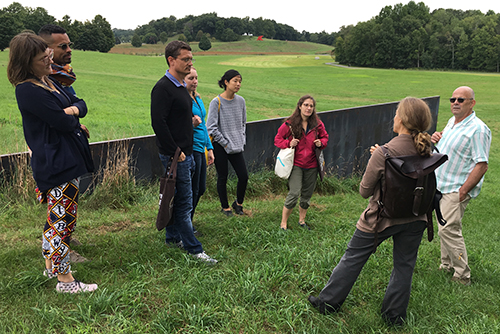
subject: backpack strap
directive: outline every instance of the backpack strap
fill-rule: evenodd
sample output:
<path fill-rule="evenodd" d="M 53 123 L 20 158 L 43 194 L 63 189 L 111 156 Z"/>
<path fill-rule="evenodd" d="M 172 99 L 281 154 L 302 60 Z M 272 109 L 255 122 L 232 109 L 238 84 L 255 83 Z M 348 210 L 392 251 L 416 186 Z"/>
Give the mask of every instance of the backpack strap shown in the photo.
<path fill-rule="evenodd" d="M 422 197 L 424 190 L 424 175 L 422 166 L 420 163 L 416 162 L 414 165 L 417 175 L 417 180 L 416 185 L 414 191 L 414 199 L 412 212 L 414 216 L 418 216 L 418 211 L 420 207 Z"/>
<path fill-rule="evenodd" d="M 383 210 L 384 206 L 383 201 L 382 203 L 383 193 L 383 186 L 382 179 L 379 180 L 380 184 L 380 199 L 381 200 L 377 201 L 378 206 L 377 215 L 375 226 L 374 245 L 372 253 L 375 253 L 377 249 L 378 245 L 378 229 L 381 219 L 381 214 Z M 385 160 L 390 156 L 388 149 L 383 145 L 380 146 L 381 150 L 382 149 Z"/>

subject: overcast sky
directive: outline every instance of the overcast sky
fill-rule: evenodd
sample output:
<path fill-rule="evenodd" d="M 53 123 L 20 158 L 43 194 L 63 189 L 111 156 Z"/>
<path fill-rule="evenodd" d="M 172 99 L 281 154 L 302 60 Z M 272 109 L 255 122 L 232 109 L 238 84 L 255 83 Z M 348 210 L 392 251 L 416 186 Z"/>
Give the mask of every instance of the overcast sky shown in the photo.
<path fill-rule="evenodd" d="M 15 0 L 24 6 L 33 8 L 42 7 L 59 21 L 65 15 L 69 15 L 72 20 L 84 21 L 93 19 L 96 15 L 100 14 L 110 23 L 112 28 L 125 29 L 134 29 L 140 25 L 146 24 L 151 21 L 172 15 L 179 19 L 189 15 L 197 16 L 206 13 L 216 12 L 219 17 L 243 17 L 271 19 L 277 22 L 291 26 L 300 32 L 304 30 L 312 33 L 324 31 L 328 33 L 337 32 L 341 26 L 366 21 L 379 14 L 380 10 L 386 6 L 392 6 L 399 3 L 407 4 L 408 1 L 374 0 L 355 0 L 349 1 L 317 0 L 307 3 L 291 1 L 261 0 L 239 1 L 204 0 L 172 1 L 144 0 L 119 1 L 105 0 L 71 0 L 65 1 Z M 457 0 L 453 1 L 445 0 L 422 1 L 432 10 L 440 8 L 452 8 L 464 10 L 472 9 L 480 10 L 484 13 L 491 9 L 496 13 L 500 13 L 500 0 Z M 0 8 L 4 8 L 11 4 L 14 0 L 0 0 Z"/>

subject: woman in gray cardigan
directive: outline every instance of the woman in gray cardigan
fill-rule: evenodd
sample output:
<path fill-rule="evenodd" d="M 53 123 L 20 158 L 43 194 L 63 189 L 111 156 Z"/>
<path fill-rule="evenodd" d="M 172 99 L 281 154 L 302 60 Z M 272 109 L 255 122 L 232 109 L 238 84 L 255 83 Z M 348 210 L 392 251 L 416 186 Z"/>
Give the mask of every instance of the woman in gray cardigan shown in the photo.
<path fill-rule="evenodd" d="M 242 78 L 239 72 L 235 70 L 228 70 L 219 81 L 219 86 L 225 90 L 210 102 L 207 123 L 207 129 L 213 143 L 216 169 L 218 177 L 217 182 L 217 189 L 222 208 L 221 211 L 228 217 L 233 215 L 231 208 L 228 201 L 227 191 L 228 161 L 235 171 L 238 178 L 236 200 L 232 203 L 232 207 L 237 215 L 243 215 L 243 205 L 248 179 L 248 174 L 243 153 L 246 142 L 246 107 L 244 98 L 236 94 L 240 90 L 241 86 Z"/>

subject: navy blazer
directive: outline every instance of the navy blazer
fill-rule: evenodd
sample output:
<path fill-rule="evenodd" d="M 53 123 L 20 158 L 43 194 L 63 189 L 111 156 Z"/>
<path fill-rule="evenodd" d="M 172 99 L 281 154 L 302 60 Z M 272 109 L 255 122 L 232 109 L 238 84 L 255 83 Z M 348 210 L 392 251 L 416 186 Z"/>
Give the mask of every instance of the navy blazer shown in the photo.
<path fill-rule="evenodd" d="M 48 90 L 31 82 L 25 82 L 16 86 L 16 97 L 21 114 L 25 139 L 32 152 L 31 163 L 34 178 L 40 191 L 46 191 L 87 173 L 93 170 L 93 162 L 89 161 L 90 152 L 86 136 L 81 132 L 79 119 L 87 115 L 87 107 L 84 101 L 72 95 L 65 93 L 61 85 L 55 81 L 50 79 L 60 93 Z M 67 115 L 63 109 L 70 106 L 76 106 L 79 110 L 79 116 Z"/>

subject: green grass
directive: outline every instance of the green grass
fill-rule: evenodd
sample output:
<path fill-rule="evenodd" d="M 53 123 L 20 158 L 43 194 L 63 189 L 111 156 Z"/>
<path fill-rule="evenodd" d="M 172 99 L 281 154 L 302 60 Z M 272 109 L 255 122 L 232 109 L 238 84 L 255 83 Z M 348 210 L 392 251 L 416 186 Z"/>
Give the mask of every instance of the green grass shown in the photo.
<path fill-rule="evenodd" d="M 81 201 L 76 237 L 84 244 L 74 249 L 92 261 L 74 265 L 75 276 L 85 282 L 97 282 L 100 288 L 94 293 L 75 296 L 61 296 L 54 291 L 56 281 L 45 279 L 41 274 L 43 263 L 40 254 L 40 232 L 46 208 L 31 201 L 6 204 L 2 196 L 0 235 L 0 332 L 8 333 L 357 333 L 497 333 L 500 329 L 498 318 L 499 281 L 496 254 L 500 247 L 495 217 L 499 215 L 498 208 L 488 204 L 492 184 L 488 181 L 482 195 L 470 204 L 465 216 L 464 232 L 466 236 L 473 275 L 473 285 L 465 287 L 450 282 L 451 275 L 437 270 L 439 263 L 439 242 L 423 240 L 415 271 L 407 325 L 399 331 L 385 325 L 378 314 L 392 265 L 391 241 L 384 242 L 367 263 L 346 302 L 338 314 L 322 316 L 309 306 L 306 299 L 309 294 L 317 294 L 326 282 L 332 269 L 339 260 L 354 230 L 356 221 L 367 202 L 356 193 L 358 179 L 339 180 L 332 177 L 319 187 L 320 191 L 329 194 L 315 195 L 307 218 L 313 230 L 308 232 L 297 226 L 298 213 L 292 214 L 289 223 L 291 230 L 285 233 L 279 229 L 281 209 L 286 191 L 285 183 L 268 171 L 251 174 L 245 210 L 248 216 L 225 218 L 220 214 L 215 192 L 215 173 L 212 167 L 209 171 L 209 191 L 202 199 L 194 219 L 196 227 L 204 234 L 200 239 L 207 253 L 218 259 L 219 264 L 212 266 L 197 262 L 179 249 L 166 248 L 163 234 L 154 228 L 157 206 L 157 184 L 135 186 L 134 200 L 115 209 L 109 208 L 110 200 L 104 198 L 97 204 L 86 194 Z M 234 194 L 235 180 L 230 179 L 229 192 Z"/>
<path fill-rule="evenodd" d="M 500 287 L 499 266 L 496 255 L 500 248 L 498 225 L 500 195 L 496 189 L 500 181 L 499 162 L 497 95 L 500 75 L 475 73 L 346 69 L 325 65 L 329 57 L 309 55 L 292 56 L 197 56 L 201 93 L 206 105 L 219 91 L 216 81 L 227 68 L 235 67 L 243 74 L 242 96 L 247 100 L 249 119 L 253 120 L 290 114 L 299 96 L 309 92 L 318 99 L 318 110 L 327 110 L 396 101 L 406 96 L 442 96 L 438 128 L 442 128 L 451 114 L 446 99 L 457 86 L 466 84 L 476 89 L 476 111 L 492 130 L 493 138 L 488 171 L 481 195 L 470 203 L 464 216 L 464 231 L 472 272 L 472 286 L 464 287 L 450 282 L 451 276 L 438 270 L 440 251 L 438 237 L 430 243 L 423 239 L 415 271 L 407 323 L 401 330 L 388 328 L 380 318 L 379 311 L 392 265 L 391 241 L 383 243 L 367 263 L 339 314 L 322 316 L 309 306 L 306 299 L 309 294 L 318 294 L 345 250 L 359 216 L 368 203 L 357 194 L 358 178 L 340 180 L 332 176 L 319 185 L 307 216 L 313 231 L 304 231 L 297 226 L 298 215 L 295 211 L 290 219 L 291 232 L 284 233 L 278 229 L 287 184 L 268 171 L 251 175 L 245 205 L 248 216 L 226 219 L 221 215 L 215 188 L 215 171 L 209 168 L 208 189 L 197 210 L 194 223 L 204 236 L 200 238 L 206 251 L 220 261 L 215 267 L 196 262 L 181 250 L 164 247 L 164 234 L 155 230 L 158 184 L 144 185 L 124 182 L 115 187 L 108 186 L 82 198 L 76 236 L 84 244 L 74 249 L 92 261 L 74 265 L 75 276 L 85 282 L 97 282 L 100 288 L 94 293 L 75 296 L 63 296 L 55 293 L 55 281 L 42 277 L 43 262 L 40 252 L 42 226 L 47 206 L 35 204 L 33 197 L 21 201 L 9 187 L 0 192 L 0 333 L 410 333 L 499 333 L 498 305 Z M 89 115 L 85 120 L 94 141 L 152 133 L 149 123 L 149 92 L 166 68 L 164 58 L 76 52 L 74 64 L 78 77 L 75 89 L 89 104 Z M 4 77 L 8 52 L 1 52 L 0 57 L 0 131 L 2 153 L 23 150 L 21 121 L 12 89 Z M 231 178 L 228 192 L 234 196 L 236 181 Z M 23 189 L 28 196 L 32 189 Z"/>
<path fill-rule="evenodd" d="M 211 41 L 212 47 L 206 51 L 199 49 L 198 42 L 191 42 L 189 43 L 194 53 L 199 56 L 206 54 L 211 54 L 219 52 L 224 53 L 228 52 L 233 53 L 241 52 L 248 53 L 283 53 L 306 54 L 330 54 L 333 48 L 332 46 L 308 42 L 285 41 L 264 39 L 259 42 L 256 37 L 249 37 L 235 42 L 223 42 Z M 163 54 L 166 44 L 176 38 L 172 37 L 165 44 L 159 43 L 155 45 L 145 44 L 138 48 L 134 47 L 129 43 L 119 44 L 112 48 L 111 53 L 116 53 L 127 54 L 132 53 L 140 55 Z"/>
<path fill-rule="evenodd" d="M 449 104 L 446 99 L 458 85 L 467 84 L 476 90 L 478 103 L 476 109 L 485 122 L 495 124 L 500 117 L 497 111 L 497 87 L 500 76 L 495 74 L 419 71 L 407 71 L 342 68 L 325 64 L 333 60 L 328 56 L 302 55 L 269 55 L 257 56 L 243 55 L 237 56 L 226 55 L 222 56 L 197 56 L 196 68 L 199 74 L 199 91 L 207 107 L 212 98 L 222 92 L 216 83 L 228 68 L 238 69 L 244 78 L 240 93 L 246 100 L 249 121 L 290 115 L 299 97 L 305 94 L 312 94 L 317 100 L 317 110 L 322 111 L 397 101 L 407 96 L 424 97 L 438 95 L 442 96 L 440 126 L 444 126 L 449 114 Z M 164 57 L 142 57 L 130 55 L 75 51 L 73 64 L 78 77 L 74 86 L 79 96 L 87 102 L 90 111 L 83 122 L 91 131 L 91 142 L 153 134 L 150 124 L 150 91 L 158 79 L 165 73 L 166 65 Z M 0 52 L 0 138 L 4 144 L 0 146 L 0 154 L 22 151 L 26 149 L 22 132 L 21 120 L 13 90 L 6 78 L 6 68 L 8 60 L 8 51 Z"/>

